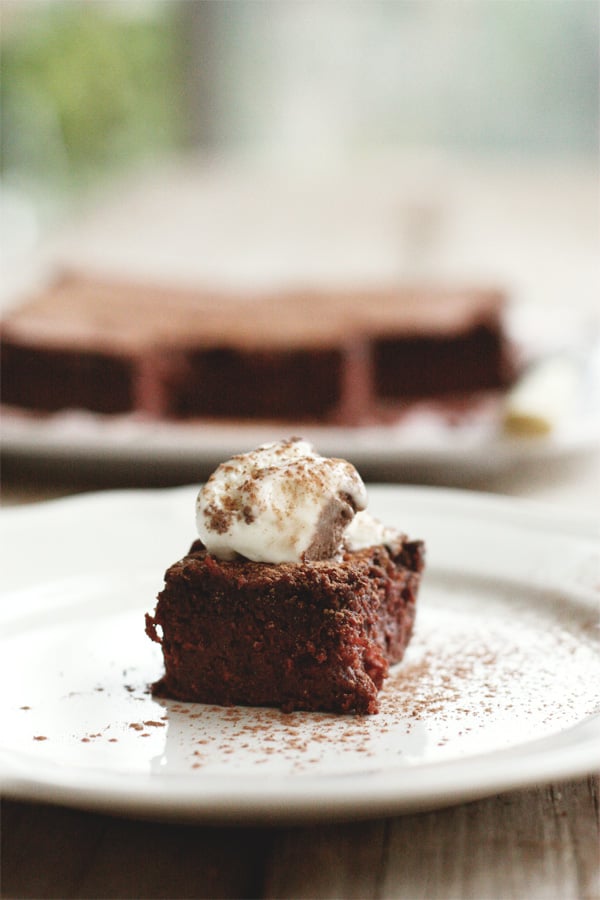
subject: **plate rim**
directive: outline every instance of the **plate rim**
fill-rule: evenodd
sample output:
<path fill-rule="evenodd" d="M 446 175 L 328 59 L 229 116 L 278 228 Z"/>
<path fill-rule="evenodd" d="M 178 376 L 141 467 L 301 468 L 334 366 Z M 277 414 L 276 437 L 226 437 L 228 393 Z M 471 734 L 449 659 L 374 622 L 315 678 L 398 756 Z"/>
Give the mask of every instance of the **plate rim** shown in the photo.
<path fill-rule="evenodd" d="M 596 514 L 591 508 L 575 509 L 567 503 L 542 500 L 526 497 L 517 497 L 502 493 L 451 486 L 387 482 L 366 480 L 365 484 L 369 498 L 385 493 L 398 493 L 408 501 L 424 507 L 441 503 L 452 513 L 471 514 L 471 509 L 499 519 L 528 519 L 536 524 L 553 531 L 572 530 L 583 537 L 600 538 L 600 511 Z M 163 487 L 127 487 L 110 489 L 94 488 L 63 496 L 0 507 L 0 528 L 3 521 L 9 518 L 27 518 L 31 516 L 51 514 L 53 510 L 91 504 L 107 504 L 115 500 L 122 500 L 128 503 L 141 504 L 163 498 L 176 500 L 181 496 L 197 494 L 203 483 L 199 481 Z"/>
<path fill-rule="evenodd" d="M 322 790 L 327 781 L 324 776 L 300 775 L 292 790 L 283 775 L 261 784 L 236 796 L 231 790 L 231 781 L 242 781 L 247 776 L 212 776 L 209 785 L 202 778 L 190 791 L 190 783 L 195 776 L 169 774 L 169 796 L 155 776 L 103 772 L 96 784 L 82 784 L 72 770 L 62 770 L 62 778 L 25 778 L 16 772 L 13 776 L 0 773 L 0 788 L 5 796 L 17 800 L 53 803 L 117 815 L 186 822 L 243 823 L 329 821 L 379 817 L 439 809 L 545 783 L 600 774 L 600 766 L 590 764 L 600 742 L 600 713 L 589 717 L 564 731 L 514 747 L 469 756 L 467 760 L 457 759 L 425 764 L 405 770 L 351 773 L 335 779 L 336 788 L 352 787 L 354 791 Z M 567 757 L 561 746 L 569 732 L 581 733 L 584 739 L 573 744 Z M 61 770 L 59 763 L 48 763 L 37 769 Z M 499 776 L 497 765 L 498 756 L 506 762 Z M 452 780 L 456 773 L 465 777 Z M 0 751 L 0 761 L 7 756 Z M 221 786 L 229 781 L 229 789 Z M 356 791 L 356 781 L 362 782 Z"/>

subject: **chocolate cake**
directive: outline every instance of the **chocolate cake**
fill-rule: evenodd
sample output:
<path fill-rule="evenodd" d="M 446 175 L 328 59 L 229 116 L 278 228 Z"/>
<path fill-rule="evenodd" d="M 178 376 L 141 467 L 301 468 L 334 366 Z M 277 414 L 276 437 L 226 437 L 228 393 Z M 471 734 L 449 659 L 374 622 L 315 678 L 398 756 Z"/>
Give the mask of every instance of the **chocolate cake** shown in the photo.
<path fill-rule="evenodd" d="M 177 289 L 171 290 L 69 274 L 6 315 L 1 326 L 2 400 L 10 406 L 46 412 L 77 408 L 105 414 L 136 413 L 158 419 L 263 419 L 358 425 L 394 415 L 408 403 L 423 398 L 443 398 L 503 389 L 511 378 L 510 350 L 502 326 L 503 295 L 493 290 L 400 287 L 386 290 L 262 292 L 254 295 Z"/>
<path fill-rule="evenodd" d="M 355 468 L 345 460 L 323 458 L 298 437 L 239 454 L 218 467 L 197 496 L 196 515 L 199 538 L 183 559 L 170 567 L 153 616 L 146 616 L 146 633 L 161 644 L 166 674 L 154 687 L 154 692 L 183 700 L 209 703 L 278 706 L 287 711 L 294 709 L 365 713 L 377 712 L 377 695 L 390 665 L 401 660 L 413 629 L 416 598 L 424 561 L 424 545 L 386 527 L 366 513 L 367 491 Z"/>
<path fill-rule="evenodd" d="M 278 706 L 287 711 L 296 709 L 368 714 L 377 712 L 377 696 L 390 665 L 401 660 L 412 632 L 416 599 L 423 563 L 423 544 L 402 539 L 391 549 L 381 546 L 345 553 L 341 560 L 272 565 L 244 560 L 222 561 L 209 555 L 198 540 L 187 555 L 167 571 L 154 616 L 146 616 L 147 635 L 162 644 L 166 675 L 153 687 L 155 693 L 182 700 L 229 705 Z"/>

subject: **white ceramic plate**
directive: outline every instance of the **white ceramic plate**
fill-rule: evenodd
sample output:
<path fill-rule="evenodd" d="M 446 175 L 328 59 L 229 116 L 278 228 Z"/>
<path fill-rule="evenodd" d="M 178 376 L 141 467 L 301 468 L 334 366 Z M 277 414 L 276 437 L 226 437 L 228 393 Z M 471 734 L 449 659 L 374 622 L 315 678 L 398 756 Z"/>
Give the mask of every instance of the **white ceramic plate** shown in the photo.
<path fill-rule="evenodd" d="M 163 491 L 109 492 L 2 511 L 0 535 L 5 552 L 0 646 L 2 742 L 0 764 L 5 795 L 165 820 L 216 821 L 297 821 L 381 815 L 439 807 L 534 783 L 585 775 L 598 767 L 600 740 L 600 535 L 596 518 L 556 513 L 544 507 L 496 497 L 445 490 L 371 486 L 370 507 L 375 514 L 428 543 L 428 566 L 420 597 L 416 633 L 404 662 L 395 668 L 381 695 L 381 713 L 365 718 L 238 708 L 227 709 L 153 699 L 147 687 L 162 671 L 161 650 L 144 636 L 144 611 L 152 611 L 165 567 L 184 553 L 193 537 L 194 487 Z"/>

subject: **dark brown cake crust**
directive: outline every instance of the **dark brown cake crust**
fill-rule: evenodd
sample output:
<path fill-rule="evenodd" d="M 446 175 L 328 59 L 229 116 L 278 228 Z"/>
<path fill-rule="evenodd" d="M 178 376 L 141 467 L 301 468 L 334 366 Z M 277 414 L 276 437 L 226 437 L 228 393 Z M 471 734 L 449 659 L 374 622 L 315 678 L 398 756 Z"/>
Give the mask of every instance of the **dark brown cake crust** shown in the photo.
<path fill-rule="evenodd" d="M 146 631 L 151 639 L 162 644 L 166 675 L 152 687 L 155 693 L 182 700 L 228 705 L 278 706 L 287 712 L 295 709 L 366 713 L 377 713 L 377 695 L 390 665 L 401 660 L 413 629 L 416 596 L 424 563 L 423 542 L 401 540 L 391 549 L 381 546 L 346 554 L 341 561 L 321 561 L 276 565 L 239 560 L 228 562 L 214 559 L 197 540 L 186 557 L 169 568 L 154 616 L 146 615 Z"/>

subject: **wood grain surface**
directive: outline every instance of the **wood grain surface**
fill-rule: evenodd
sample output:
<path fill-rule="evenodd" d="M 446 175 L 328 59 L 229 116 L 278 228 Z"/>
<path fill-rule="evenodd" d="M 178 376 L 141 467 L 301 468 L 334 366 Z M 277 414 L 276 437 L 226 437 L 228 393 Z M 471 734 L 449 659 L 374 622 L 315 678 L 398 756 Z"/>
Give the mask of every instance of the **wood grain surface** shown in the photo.
<path fill-rule="evenodd" d="M 2 885 L 4 897 L 41 898 L 290 898 L 402 898 L 406 900 L 453 898 L 592 900 L 600 896 L 600 833 L 598 809 L 599 778 L 588 779 L 514 792 L 434 812 L 366 822 L 287 828 L 220 828 L 168 825 L 120 819 L 55 807 L 4 801 L 2 809 Z"/>

